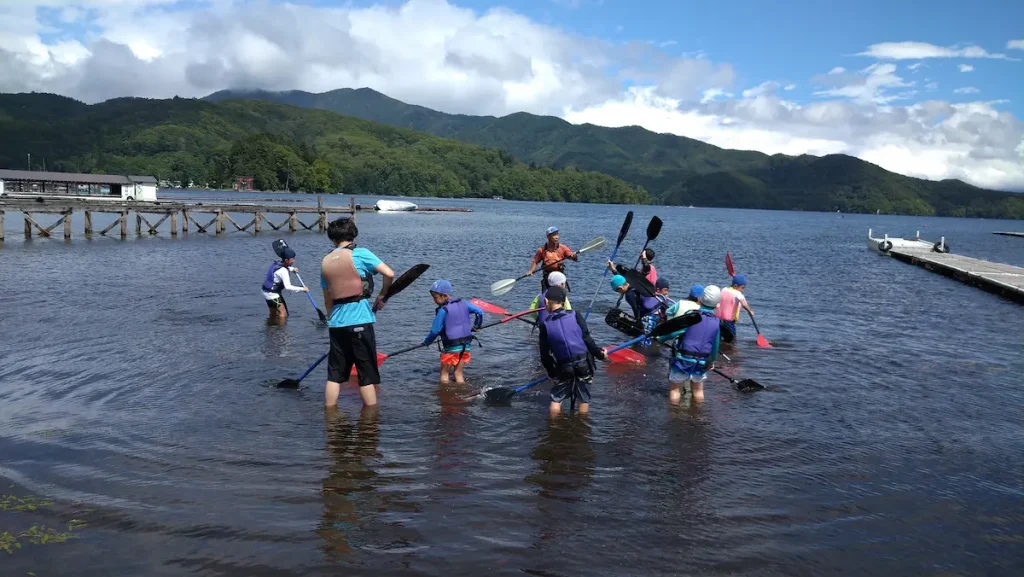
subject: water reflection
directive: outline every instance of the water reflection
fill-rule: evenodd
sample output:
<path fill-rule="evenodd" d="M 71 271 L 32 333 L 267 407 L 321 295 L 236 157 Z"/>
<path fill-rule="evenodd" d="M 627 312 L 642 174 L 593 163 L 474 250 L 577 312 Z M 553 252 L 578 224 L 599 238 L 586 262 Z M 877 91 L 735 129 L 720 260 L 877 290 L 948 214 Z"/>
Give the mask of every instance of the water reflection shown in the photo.
<path fill-rule="evenodd" d="M 362 525 L 370 521 L 366 518 L 372 509 L 368 495 L 377 489 L 379 474 L 373 467 L 372 460 L 382 457 L 378 450 L 379 438 L 379 415 L 377 406 L 363 407 L 355 424 L 350 423 L 348 416 L 335 410 L 325 410 L 326 449 L 333 463 L 328 475 L 322 482 L 323 515 L 316 533 L 324 540 L 323 549 L 330 560 L 338 560 L 352 553 L 353 549 L 350 539 L 359 533 Z"/>
<path fill-rule="evenodd" d="M 587 416 L 583 416 L 578 415 L 561 415 L 548 419 L 547 427 L 535 449 L 531 453 L 531 458 L 538 462 L 538 470 L 524 478 L 526 482 L 539 487 L 538 495 L 544 498 L 570 502 L 582 500 L 586 489 L 593 479 L 595 454 L 592 442 L 592 427 Z M 543 507 L 543 501 L 538 504 Z"/>

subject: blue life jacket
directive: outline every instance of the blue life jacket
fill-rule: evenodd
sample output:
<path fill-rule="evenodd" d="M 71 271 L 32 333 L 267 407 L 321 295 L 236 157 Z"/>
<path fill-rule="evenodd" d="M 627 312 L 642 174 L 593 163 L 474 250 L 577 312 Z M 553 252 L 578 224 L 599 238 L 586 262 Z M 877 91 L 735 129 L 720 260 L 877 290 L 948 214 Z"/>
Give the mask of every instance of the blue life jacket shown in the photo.
<path fill-rule="evenodd" d="M 588 349 L 583 337 L 582 327 L 576 321 L 575 312 L 560 310 L 544 318 L 544 323 L 550 348 L 557 362 L 561 365 L 587 359 Z"/>
<path fill-rule="evenodd" d="M 709 358 L 714 346 L 715 339 L 719 331 L 719 320 L 713 311 L 702 309 L 700 311 L 701 318 L 700 322 L 689 327 L 676 341 L 675 346 L 677 354 L 685 358 L 695 359 L 701 361 L 705 361 Z"/>
<path fill-rule="evenodd" d="M 649 297 L 641 297 L 640 306 L 640 313 L 641 318 L 659 312 L 667 303 L 664 297 L 660 295 Z"/>
<path fill-rule="evenodd" d="M 279 269 L 284 268 L 280 261 L 274 261 L 268 270 L 262 288 L 265 292 L 274 293 L 280 293 L 284 288 L 284 284 L 275 278 L 275 274 Z"/>
<path fill-rule="evenodd" d="M 440 334 L 442 344 L 445 348 L 473 341 L 471 320 L 467 302 L 459 298 L 448 301 L 445 306 L 437 308 L 446 310 L 444 326 Z"/>

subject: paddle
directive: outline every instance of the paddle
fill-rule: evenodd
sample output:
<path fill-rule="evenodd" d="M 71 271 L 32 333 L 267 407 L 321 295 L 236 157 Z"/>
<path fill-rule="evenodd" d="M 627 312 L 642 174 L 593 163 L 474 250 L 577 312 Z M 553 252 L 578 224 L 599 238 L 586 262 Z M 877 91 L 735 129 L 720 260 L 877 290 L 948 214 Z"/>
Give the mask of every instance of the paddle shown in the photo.
<path fill-rule="evenodd" d="M 525 274 L 515 278 L 510 278 L 497 281 L 490 286 L 490 291 L 493 296 L 501 296 L 511 291 L 517 281 L 527 278 L 530 274 Z M 602 247 L 606 242 L 605 237 L 597 237 L 591 241 L 578 251 L 577 255 Z M 547 267 L 553 266 L 562 262 L 567 259 L 562 258 L 546 266 Z"/>
<path fill-rule="evenodd" d="M 329 322 L 325 314 L 316 304 L 309 291 L 304 291 L 312 305 L 315 309 L 319 317 L 321 323 L 325 323 Z M 298 279 L 301 286 L 306 286 L 297 272 L 293 274 L 295 274 Z"/>
<path fill-rule="evenodd" d="M 639 365 L 646 365 L 646 357 L 642 354 L 636 351 L 626 348 L 645 339 L 646 335 L 641 336 L 616 346 L 612 347 L 605 347 L 605 352 L 609 361 L 617 363 L 629 363 Z"/>
<path fill-rule="evenodd" d="M 385 295 L 384 294 L 382 300 L 385 304 L 389 299 L 405 289 L 423 274 L 431 265 L 422 263 L 414 266 L 401 275 L 393 281 Z M 378 311 L 377 304 L 374 302 L 373 312 L 376 313 Z"/>
<path fill-rule="evenodd" d="M 655 295 L 656 289 L 646 278 L 641 272 L 635 269 L 628 268 L 623 265 L 616 264 L 616 273 L 624 277 L 629 285 L 631 289 L 635 289 L 644 296 L 651 297 Z M 621 299 L 624 295 L 620 295 Z"/>
<path fill-rule="evenodd" d="M 700 313 L 696 310 L 691 310 L 681 315 L 665 321 L 655 326 L 647 336 L 654 338 L 670 335 L 676 332 L 690 327 L 700 322 L 702 317 Z"/>
<path fill-rule="evenodd" d="M 771 348 L 772 346 L 768 340 L 761 333 L 758 328 L 754 317 L 747 311 L 753 325 L 758 336 L 757 337 L 756 342 L 759 347 L 766 348 Z M 734 263 L 733 262 L 730 253 L 726 253 L 725 262 L 728 274 L 732 277 L 736 276 Z"/>
<path fill-rule="evenodd" d="M 616 255 L 631 225 L 633 218 L 633 212 L 629 211 L 626 216 L 620 229 L 615 247 L 609 257 L 609 261 L 614 261 Z M 589 303 L 584 315 L 584 320 L 588 319 L 593 304 L 608 273 L 608 268 L 604 266 L 604 271 L 602 278 L 599 282 Z"/>
<path fill-rule="evenodd" d="M 284 379 L 277 384 L 277 387 L 282 388 L 298 388 L 300 382 L 314 370 L 321 362 L 327 358 L 328 354 L 326 352 L 297 379 Z"/>
<path fill-rule="evenodd" d="M 663 224 L 660 218 L 654 215 L 649 222 L 646 232 L 647 238 L 633 268 L 636 269 L 640 261 L 640 255 L 642 255 L 649 244 L 651 242 L 657 238 L 660 233 Z M 624 295 L 620 295 L 614 308 L 619 308 Z M 623 274 L 620 270 L 618 274 Z"/>
<path fill-rule="evenodd" d="M 751 379 L 743 379 L 742 381 L 738 381 L 727 375 L 716 368 L 711 369 L 719 375 L 727 379 L 740 390 L 749 389 L 764 390 L 766 387 Z"/>
<path fill-rule="evenodd" d="M 481 300 L 477 298 L 471 298 L 470 302 L 488 313 L 502 315 L 513 315 L 505 309 L 496 305 Z M 515 317 L 522 321 L 535 326 L 537 324 L 530 320 L 517 315 Z"/>

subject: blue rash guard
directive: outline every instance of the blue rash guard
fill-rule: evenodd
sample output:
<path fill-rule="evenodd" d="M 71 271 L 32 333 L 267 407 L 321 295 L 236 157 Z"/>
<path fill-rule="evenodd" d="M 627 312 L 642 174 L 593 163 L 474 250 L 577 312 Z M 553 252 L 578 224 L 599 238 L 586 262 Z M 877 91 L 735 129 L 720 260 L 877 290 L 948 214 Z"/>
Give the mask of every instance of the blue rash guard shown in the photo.
<path fill-rule="evenodd" d="M 439 336 L 444 328 L 447 311 L 442 306 L 436 313 L 430 332 L 422 343 L 428 344 Z M 473 325 L 475 329 L 482 326 L 484 311 L 466 300 L 469 313 L 475 316 Z M 445 348 L 443 352 L 458 352 L 471 349 L 471 343 L 467 343 Z"/>

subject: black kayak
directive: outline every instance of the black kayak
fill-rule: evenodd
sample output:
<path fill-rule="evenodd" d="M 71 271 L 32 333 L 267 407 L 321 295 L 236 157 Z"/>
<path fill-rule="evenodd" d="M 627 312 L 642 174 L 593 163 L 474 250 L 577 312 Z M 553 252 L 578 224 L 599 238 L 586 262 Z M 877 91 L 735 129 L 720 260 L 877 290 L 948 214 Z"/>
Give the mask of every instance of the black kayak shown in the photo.
<path fill-rule="evenodd" d="M 637 337 L 644 334 L 641 323 L 624 311 L 617 308 L 613 308 L 608 311 L 605 318 L 605 322 L 611 327 L 631 337 Z"/>

